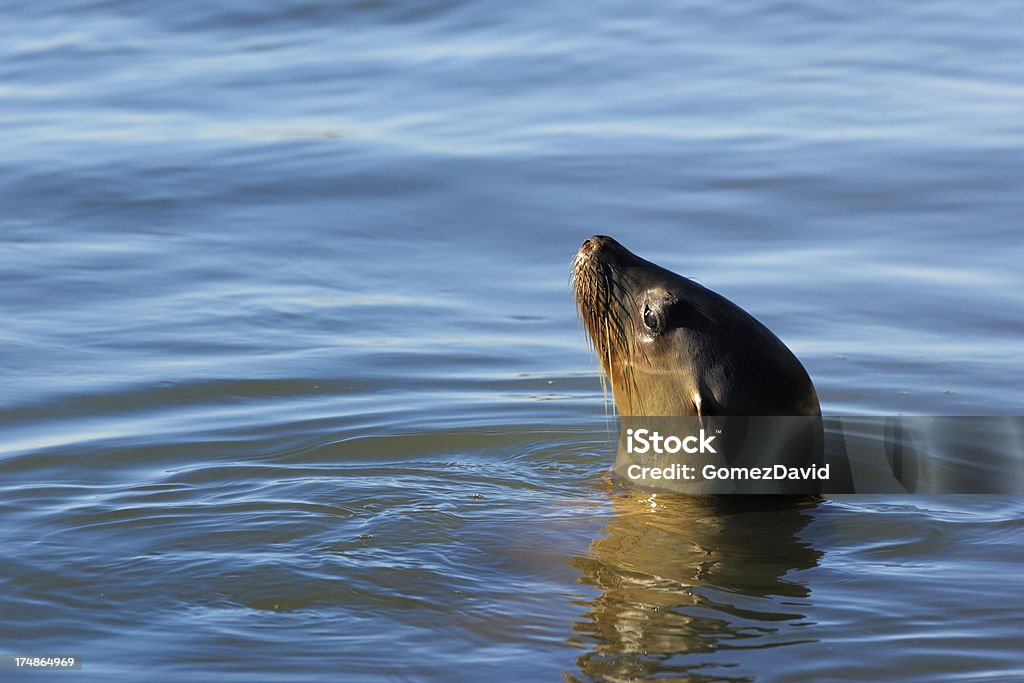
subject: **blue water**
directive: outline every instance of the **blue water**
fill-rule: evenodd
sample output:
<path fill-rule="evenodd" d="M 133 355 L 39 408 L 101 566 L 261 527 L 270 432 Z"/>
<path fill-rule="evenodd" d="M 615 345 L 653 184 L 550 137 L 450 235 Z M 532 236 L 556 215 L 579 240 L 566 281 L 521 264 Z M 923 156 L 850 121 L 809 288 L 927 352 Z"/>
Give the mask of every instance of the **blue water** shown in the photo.
<path fill-rule="evenodd" d="M 142 4 L 119 1 L 4 4 L 0 34 L 0 416 L 0 653 L 77 653 L 84 663 L 75 680 L 616 680 L 691 676 L 695 680 L 1003 680 L 1022 678 L 1024 504 L 1019 497 L 853 498 L 777 506 L 651 496 L 617 487 L 607 476 L 615 445 L 595 365 L 577 325 L 567 283 L 569 260 L 588 234 L 611 234 L 633 251 L 716 289 L 763 320 L 806 364 L 827 414 L 1022 415 L 1024 354 L 1024 102 L 1019 3 L 587 3 L 270 3 Z"/>

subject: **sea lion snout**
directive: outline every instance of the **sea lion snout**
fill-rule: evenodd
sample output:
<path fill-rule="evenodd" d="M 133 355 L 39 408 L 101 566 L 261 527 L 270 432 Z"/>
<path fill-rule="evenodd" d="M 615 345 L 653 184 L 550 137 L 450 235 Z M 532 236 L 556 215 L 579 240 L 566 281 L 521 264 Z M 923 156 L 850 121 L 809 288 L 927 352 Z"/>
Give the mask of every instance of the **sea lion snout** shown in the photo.
<path fill-rule="evenodd" d="M 614 271 L 630 280 L 633 288 L 638 291 L 648 286 L 658 287 L 664 283 L 665 276 L 677 277 L 663 268 L 636 255 L 613 238 L 605 235 L 593 235 L 584 241 L 575 258 L 574 266 L 589 266 L 600 270 L 609 269 Z"/>
<path fill-rule="evenodd" d="M 603 235 L 593 235 L 584 241 L 576 257 L 590 259 L 615 266 L 624 266 L 630 258 L 636 259 L 634 255 L 611 237 Z"/>
<path fill-rule="evenodd" d="M 587 253 L 600 248 L 606 244 L 618 244 L 613 238 L 603 235 L 593 235 L 584 240 L 580 250 L 582 252 Z"/>

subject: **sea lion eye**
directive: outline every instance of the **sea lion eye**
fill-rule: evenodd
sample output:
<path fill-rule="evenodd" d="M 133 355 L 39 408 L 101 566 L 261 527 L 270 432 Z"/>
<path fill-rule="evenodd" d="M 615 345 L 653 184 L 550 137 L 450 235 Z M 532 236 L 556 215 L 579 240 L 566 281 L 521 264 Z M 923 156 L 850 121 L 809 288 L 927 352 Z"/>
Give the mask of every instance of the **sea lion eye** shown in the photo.
<path fill-rule="evenodd" d="M 660 331 L 661 325 L 661 317 L 658 312 L 657 312 L 648 305 L 645 303 L 643 315 L 643 321 L 648 330 L 656 333 Z"/>

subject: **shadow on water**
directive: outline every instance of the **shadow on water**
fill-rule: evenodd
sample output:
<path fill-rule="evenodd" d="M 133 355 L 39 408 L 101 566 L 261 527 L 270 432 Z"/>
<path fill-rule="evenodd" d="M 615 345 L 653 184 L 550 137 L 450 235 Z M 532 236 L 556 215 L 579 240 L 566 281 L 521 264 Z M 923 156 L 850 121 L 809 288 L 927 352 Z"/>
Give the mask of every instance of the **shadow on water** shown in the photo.
<path fill-rule="evenodd" d="M 580 573 L 580 581 L 601 591 L 588 605 L 587 618 L 574 624 L 573 645 L 588 650 L 576 660 L 582 679 L 566 673 L 567 680 L 632 680 L 639 678 L 702 680 L 753 680 L 754 671 L 744 672 L 742 651 L 791 645 L 807 639 L 794 628 L 806 622 L 804 609 L 811 589 L 801 580 L 799 571 L 816 567 L 822 554 L 799 536 L 821 501 L 813 498 L 765 497 L 704 497 L 629 492 L 615 495 L 612 505 L 614 514 L 601 537 L 592 543 L 589 555 L 574 558 L 571 563 Z"/>

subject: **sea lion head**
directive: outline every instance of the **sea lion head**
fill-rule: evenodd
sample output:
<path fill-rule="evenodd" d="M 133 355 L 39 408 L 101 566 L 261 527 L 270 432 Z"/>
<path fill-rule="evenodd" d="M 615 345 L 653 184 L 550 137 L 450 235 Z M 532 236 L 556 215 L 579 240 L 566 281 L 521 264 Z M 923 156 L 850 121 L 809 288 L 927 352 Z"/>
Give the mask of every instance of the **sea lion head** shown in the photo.
<path fill-rule="evenodd" d="M 611 237 L 594 235 L 585 241 L 572 262 L 571 280 L 579 314 L 610 385 L 617 410 L 622 416 L 733 415 L 821 415 L 817 397 L 806 371 L 789 349 L 761 323 L 727 299 L 702 286 L 631 253 Z"/>

